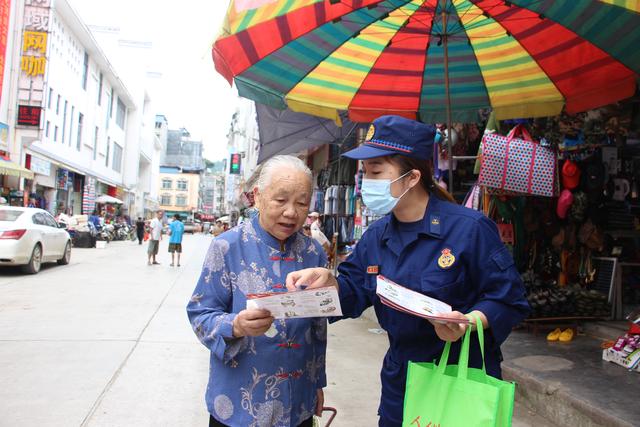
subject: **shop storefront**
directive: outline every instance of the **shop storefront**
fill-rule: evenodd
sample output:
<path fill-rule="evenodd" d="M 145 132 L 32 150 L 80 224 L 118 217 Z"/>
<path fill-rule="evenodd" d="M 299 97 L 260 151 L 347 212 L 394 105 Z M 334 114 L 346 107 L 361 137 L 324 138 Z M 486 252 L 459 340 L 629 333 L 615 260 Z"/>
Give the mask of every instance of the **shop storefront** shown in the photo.
<path fill-rule="evenodd" d="M 28 193 L 20 189 L 20 179 L 25 179 L 32 180 L 34 176 L 33 172 L 10 160 L 7 152 L 0 151 L 0 197 L 2 197 L 2 202 L 14 206 L 26 206 L 28 199 Z"/>
<path fill-rule="evenodd" d="M 611 336 L 611 345 L 604 350 L 603 358 L 633 369 L 638 367 L 640 342 L 639 316 L 640 296 L 640 123 L 636 99 L 584 113 L 547 118 L 491 123 L 487 126 L 495 134 L 482 133 L 484 123 L 475 132 L 462 125 L 454 125 L 454 156 L 454 193 L 466 206 L 482 211 L 496 222 L 502 240 L 511 251 L 523 278 L 532 312 L 526 323 L 533 332 L 544 331 L 549 341 L 576 339 L 578 329 L 591 322 L 613 320 L 635 322 L 635 326 L 619 337 Z M 436 175 L 446 181 L 448 161 L 445 149 L 438 150 L 439 166 Z M 518 126 L 515 136 L 518 141 L 503 137 Z M 480 144 L 482 148 L 479 161 L 474 160 Z"/>
<path fill-rule="evenodd" d="M 34 155 L 27 155 L 26 162 L 27 167 L 33 171 L 35 175 L 33 181 L 26 187 L 30 189 L 30 196 L 29 205 L 44 209 L 55 215 L 56 200 L 57 200 L 56 190 L 55 167 L 48 161 Z"/>

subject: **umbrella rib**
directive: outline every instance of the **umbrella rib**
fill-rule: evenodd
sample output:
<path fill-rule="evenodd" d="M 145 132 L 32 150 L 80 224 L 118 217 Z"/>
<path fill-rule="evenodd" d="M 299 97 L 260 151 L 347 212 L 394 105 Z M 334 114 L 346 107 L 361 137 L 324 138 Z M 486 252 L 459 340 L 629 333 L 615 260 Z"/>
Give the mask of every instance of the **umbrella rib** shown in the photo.
<path fill-rule="evenodd" d="M 496 8 L 502 6 L 502 2 L 496 1 L 496 4 L 492 6 L 486 10 L 487 14 L 490 15 L 491 10 Z M 471 18 L 467 23 L 467 27 L 475 21 L 481 17 L 486 17 L 486 14 L 480 14 L 475 17 Z M 538 3 L 541 3 L 546 0 L 535 0 L 534 2 L 530 2 L 528 6 L 534 5 Z M 527 7 L 517 5 L 513 5 L 510 7 L 517 7 L 522 9 L 532 11 Z M 507 20 L 513 21 L 520 20 L 525 20 L 529 18 L 510 18 L 512 19 L 507 18 Z M 469 0 L 469 2 L 480 9 L 477 5 L 475 0 Z M 461 32 L 465 31 L 465 27 L 461 25 Z M 498 36 L 488 36 L 483 38 L 492 38 Z M 472 37 L 475 39 L 482 38 L 480 37 Z"/>
<path fill-rule="evenodd" d="M 274 143 L 286 138 L 291 137 L 314 128 L 318 126 L 314 124 L 309 126 L 302 129 L 300 129 L 286 135 L 281 136 L 274 139 L 268 142 L 264 143 L 264 145 L 266 145 Z"/>
<path fill-rule="evenodd" d="M 331 137 L 335 138 L 336 136 L 328 129 L 324 123 L 319 117 L 315 116 L 314 116 L 315 118 L 318 122 L 325 130 Z"/>
<path fill-rule="evenodd" d="M 387 12 L 396 11 L 400 12 L 408 17 L 407 22 L 412 19 L 416 21 L 425 25 L 426 27 L 427 23 L 415 18 L 414 14 L 410 14 L 401 9 L 401 8 L 410 2 L 405 2 L 401 5 L 394 8 L 388 8 Z M 353 10 L 357 10 L 353 8 L 353 3 L 350 5 L 346 3 L 346 0 L 341 0 L 341 3 L 345 4 L 345 5 Z M 351 21 L 345 20 L 345 22 L 349 22 Z M 379 33 L 382 34 L 389 34 L 387 33 Z M 395 0 L 392 0 L 394 3 L 395 4 Z M 356 23 L 358 22 L 353 22 Z"/>

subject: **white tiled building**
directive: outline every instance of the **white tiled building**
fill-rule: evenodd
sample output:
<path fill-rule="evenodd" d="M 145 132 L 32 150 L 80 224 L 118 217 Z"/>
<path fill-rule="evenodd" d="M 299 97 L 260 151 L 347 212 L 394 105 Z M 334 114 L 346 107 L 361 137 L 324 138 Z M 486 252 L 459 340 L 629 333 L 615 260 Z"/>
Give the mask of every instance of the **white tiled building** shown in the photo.
<path fill-rule="evenodd" d="M 69 208 L 75 213 L 88 213 L 93 207 L 92 201 L 97 195 L 107 194 L 124 201 L 124 213 L 141 216 L 146 205 L 157 200 L 157 175 L 159 168 L 160 144 L 154 132 L 154 118 L 149 97 L 142 86 L 131 90 L 124 82 L 88 28 L 65 0 L 17 0 L 15 19 L 22 30 L 22 41 L 13 44 L 14 56 L 17 49 L 22 58 L 13 79 L 9 104 L 42 107 L 39 125 L 17 126 L 10 132 L 11 159 L 36 171 L 34 179 L 19 183 L 21 190 L 37 194 L 40 202 L 53 213 Z M 48 15 L 48 29 L 39 33 L 40 40 L 45 39 L 45 49 L 24 51 L 27 38 L 32 36 L 24 26 L 32 21 L 30 8 Z M 41 51 L 46 54 L 46 67 L 42 76 L 24 60 L 27 55 L 38 57 Z M 15 114 L 7 119 L 16 124 Z"/>

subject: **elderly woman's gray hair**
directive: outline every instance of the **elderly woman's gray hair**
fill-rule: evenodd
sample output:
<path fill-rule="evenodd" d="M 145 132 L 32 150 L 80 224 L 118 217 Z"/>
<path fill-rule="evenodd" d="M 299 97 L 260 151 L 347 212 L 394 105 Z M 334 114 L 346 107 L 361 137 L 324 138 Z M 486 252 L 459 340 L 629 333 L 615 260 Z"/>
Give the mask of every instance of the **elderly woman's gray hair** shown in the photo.
<path fill-rule="evenodd" d="M 271 158 L 261 165 L 259 173 L 256 180 L 255 185 L 260 191 L 264 191 L 270 184 L 274 172 L 283 169 L 289 168 L 303 172 L 308 176 L 310 184 L 312 182 L 313 176 L 311 171 L 303 161 L 295 156 L 287 155 L 280 155 Z"/>

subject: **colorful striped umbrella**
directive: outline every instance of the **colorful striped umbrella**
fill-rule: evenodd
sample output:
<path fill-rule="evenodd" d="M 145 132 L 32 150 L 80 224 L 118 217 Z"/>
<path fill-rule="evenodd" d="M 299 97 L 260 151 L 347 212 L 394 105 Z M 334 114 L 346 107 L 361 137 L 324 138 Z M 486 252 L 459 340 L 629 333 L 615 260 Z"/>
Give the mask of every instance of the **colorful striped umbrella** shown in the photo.
<path fill-rule="evenodd" d="M 498 119 L 557 115 L 564 109 L 570 113 L 582 111 L 624 99 L 634 94 L 640 63 L 640 0 L 275 0 L 231 0 L 221 37 L 212 46 L 216 69 L 231 82 L 235 80 L 240 95 L 282 109 L 287 108 L 339 121 L 339 111 L 348 111 L 350 119 L 357 122 L 369 122 L 382 114 L 396 114 L 428 122 L 476 122 L 479 108 L 492 108 Z"/>

